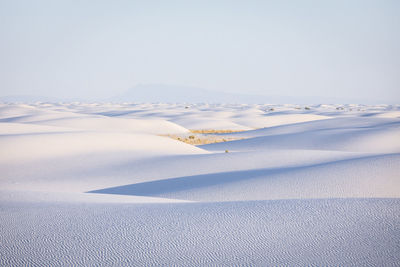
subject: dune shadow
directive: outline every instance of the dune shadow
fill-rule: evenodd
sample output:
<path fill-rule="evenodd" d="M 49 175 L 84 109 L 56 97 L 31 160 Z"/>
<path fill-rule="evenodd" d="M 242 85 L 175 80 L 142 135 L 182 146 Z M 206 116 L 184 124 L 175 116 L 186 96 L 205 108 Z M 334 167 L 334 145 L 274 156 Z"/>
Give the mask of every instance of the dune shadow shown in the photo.
<path fill-rule="evenodd" d="M 371 158 L 369 159 L 382 157 L 382 155 L 368 155 L 349 159 L 345 159 L 320 163 L 308 165 L 279 167 L 280 168 L 267 168 L 225 172 L 213 173 L 165 179 L 157 180 L 146 182 L 131 184 L 89 191 L 85 193 L 115 194 L 122 195 L 151 196 L 161 196 L 184 191 L 187 191 L 215 186 L 220 186 L 245 180 L 256 179 L 272 179 L 276 174 L 287 173 L 303 169 L 336 164 L 342 162 L 351 162 L 357 160 Z M 384 156 L 398 155 L 399 154 L 387 154 Z"/>
<path fill-rule="evenodd" d="M 26 119 L 32 117 L 32 115 L 22 115 L 20 116 L 16 116 L 4 118 L 0 119 L 0 122 L 13 123 L 17 123 L 22 119 Z"/>
<path fill-rule="evenodd" d="M 158 196 L 171 193 L 214 186 L 237 182 L 242 180 L 253 179 L 259 177 L 264 177 L 276 173 L 287 171 L 294 168 L 279 168 L 275 169 L 262 169 L 238 171 L 216 173 L 188 176 L 166 179 L 151 181 L 114 187 L 86 192 L 88 193 L 116 194 L 121 195 L 154 196 Z"/>
<path fill-rule="evenodd" d="M 140 110 L 130 110 L 126 111 L 112 110 L 113 111 L 102 112 L 94 113 L 95 115 L 99 115 L 109 117 L 119 117 L 121 116 L 133 114 L 141 112 Z"/>

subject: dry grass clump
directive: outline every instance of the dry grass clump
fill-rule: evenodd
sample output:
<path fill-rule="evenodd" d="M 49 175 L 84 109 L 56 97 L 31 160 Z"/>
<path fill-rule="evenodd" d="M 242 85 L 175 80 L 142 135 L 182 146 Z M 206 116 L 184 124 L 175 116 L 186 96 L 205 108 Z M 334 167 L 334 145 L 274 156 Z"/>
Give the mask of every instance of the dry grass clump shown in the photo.
<path fill-rule="evenodd" d="M 221 130 L 209 129 L 193 130 L 193 129 L 189 131 L 193 133 L 204 134 L 221 134 L 228 133 L 241 132 L 245 130 Z"/>
<path fill-rule="evenodd" d="M 233 138 L 213 136 L 196 136 L 192 135 L 188 136 L 182 136 L 169 134 L 165 136 L 167 136 L 173 139 L 193 145 L 201 145 L 215 143 L 231 141 L 240 139 L 244 139 L 242 138 Z"/>
<path fill-rule="evenodd" d="M 197 146 L 198 145 L 210 144 L 215 143 L 231 141 L 243 139 L 245 138 L 231 137 L 221 136 L 217 134 L 219 134 L 232 133 L 245 131 L 243 130 L 222 130 L 206 129 L 208 130 L 202 129 L 204 130 L 190 130 L 190 134 L 184 135 L 179 135 L 171 134 L 163 135 L 161 136 L 166 136 L 179 141 L 189 144 Z M 227 150 L 226 153 L 228 153 Z"/>
<path fill-rule="evenodd" d="M 214 134 L 228 133 L 239 132 L 241 131 L 231 130 L 190 130 L 191 134 L 185 135 L 177 135 L 171 134 L 163 135 L 173 139 L 193 145 L 200 145 L 230 141 L 243 139 L 245 138 L 229 137 L 217 135 Z"/>

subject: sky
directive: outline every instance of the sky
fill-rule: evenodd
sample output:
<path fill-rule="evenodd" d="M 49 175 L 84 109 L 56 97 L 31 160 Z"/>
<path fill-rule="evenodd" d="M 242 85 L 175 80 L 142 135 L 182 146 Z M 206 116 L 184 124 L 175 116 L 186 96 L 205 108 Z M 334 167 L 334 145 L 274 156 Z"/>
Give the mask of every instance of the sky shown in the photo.
<path fill-rule="evenodd" d="M 201 1 L 110 1 L 94 0 L 42 1 L 0 0 L 0 96 L 13 95 L 35 95 L 65 97 L 106 98 L 119 94 L 139 84 L 158 84 L 188 86 L 233 93 L 292 96 L 314 96 L 374 100 L 400 103 L 400 0 L 371 0 L 300 1 L 294 0 L 258 1 L 254 0 L 240 1 L 205 0 Z"/>

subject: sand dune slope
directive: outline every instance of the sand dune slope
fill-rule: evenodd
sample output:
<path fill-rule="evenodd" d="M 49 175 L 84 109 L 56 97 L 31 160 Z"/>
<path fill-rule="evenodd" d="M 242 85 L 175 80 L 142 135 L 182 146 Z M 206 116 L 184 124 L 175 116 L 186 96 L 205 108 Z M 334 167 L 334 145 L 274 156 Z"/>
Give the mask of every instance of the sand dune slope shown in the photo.
<path fill-rule="evenodd" d="M 99 265 L 159 266 L 164 265 L 193 266 L 230 266 L 234 265 L 259 266 L 396 266 L 400 260 L 398 241 L 400 225 L 400 204 L 398 199 L 333 199 L 329 200 L 298 200 L 177 204 L 88 204 L 84 205 L 72 204 L 3 203 L 0 207 L 0 239 L 2 246 L 0 253 L 0 265 L 5 266 L 39 265 L 45 266 L 78 265 L 82 266 Z"/>
<path fill-rule="evenodd" d="M 280 199 L 337 198 L 353 198 L 357 197 L 364 198 L 369 197 L 396 198 L 400 197 L 400 164 L 400 154 L 366 157 L 298 167 L 257 169 L 229 172 L 215 173 L 166 179 L 97 190 L 91 193 L 152 196 L 202 201 L 232 201 Z"/>
<path fill-rule="evenodd" d="M 400 261 L 400 126 L 400 105 L 276 105 L 218 104 L 56 103 L 36 103 L 32 104 L 0 104 L 0 266 L 91 266 L 96 265 L 167 266 L 397 266 Z M 169 138 L 167 134 L 196 135 L 200 132 L 203 138 L 236 138 L 232 141 L 195 146 Z M 202 130 L 225 130 L 211 133 Z"/>

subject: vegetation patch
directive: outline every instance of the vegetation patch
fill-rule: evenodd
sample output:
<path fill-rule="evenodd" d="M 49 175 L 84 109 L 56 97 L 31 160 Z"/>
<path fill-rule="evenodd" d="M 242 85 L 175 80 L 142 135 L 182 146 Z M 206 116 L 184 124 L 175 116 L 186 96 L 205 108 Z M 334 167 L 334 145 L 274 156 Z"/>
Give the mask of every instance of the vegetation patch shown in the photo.
<path fill-rule="evenodd" d="M 182 142 L 193 145 L 202 145 L 207 144 L 224 142 L 244 139 L 244 138 L 221 136 L 215 134 L 231 133 L 236 132 L 240 132 L 242 131 L 228 130 L 190 130 L 191 133 L 187 135 L 179 135 L 173 134 L 163 135 Z"/>
<path fill-rule="evenodd" d="M 204 134 L 220 134 L 229 133 L 242 132 L 245 130 L 221 130 L 209 129 L 193 130 L 193 129 L 189 131 L 193 133 Z"/>

